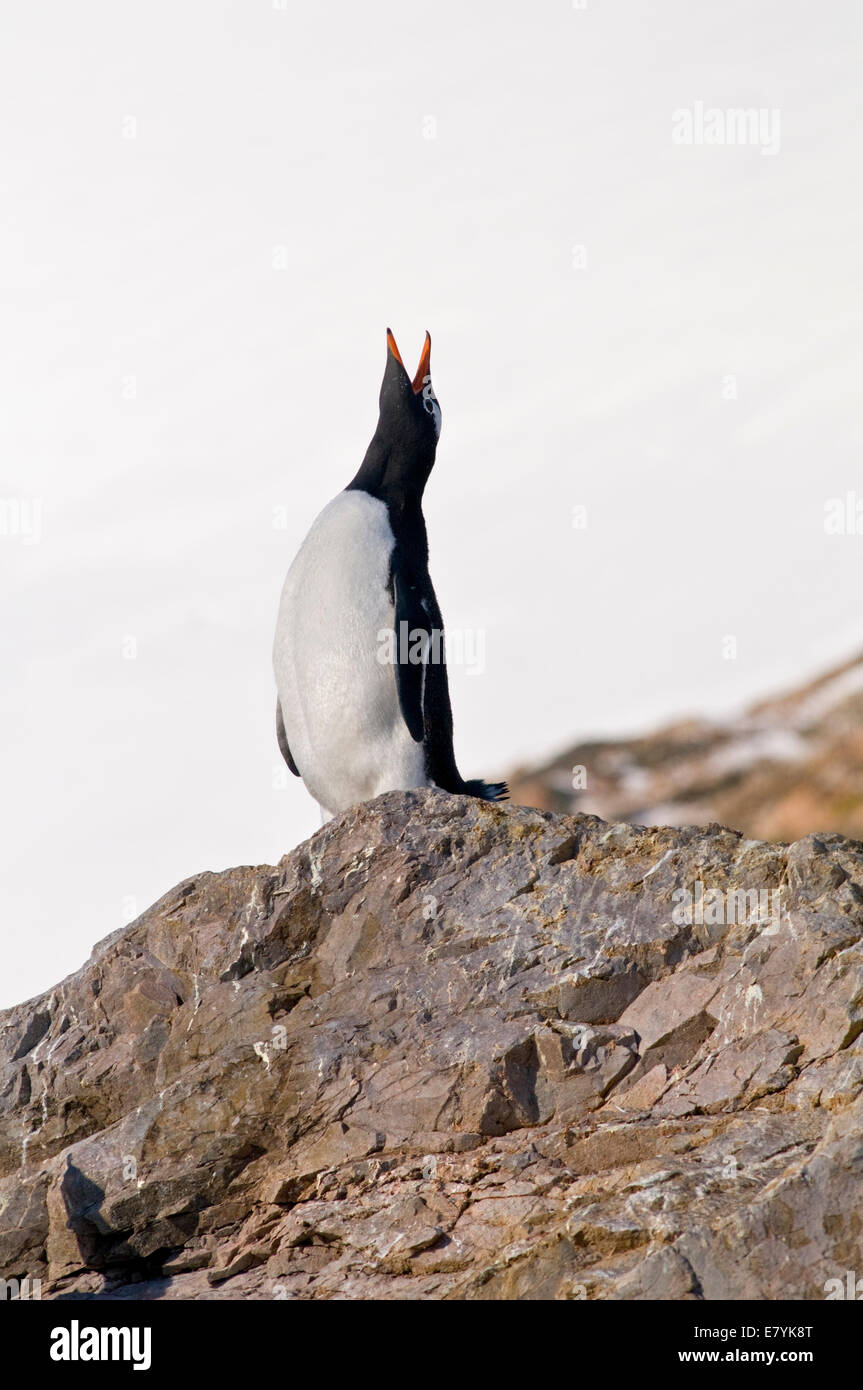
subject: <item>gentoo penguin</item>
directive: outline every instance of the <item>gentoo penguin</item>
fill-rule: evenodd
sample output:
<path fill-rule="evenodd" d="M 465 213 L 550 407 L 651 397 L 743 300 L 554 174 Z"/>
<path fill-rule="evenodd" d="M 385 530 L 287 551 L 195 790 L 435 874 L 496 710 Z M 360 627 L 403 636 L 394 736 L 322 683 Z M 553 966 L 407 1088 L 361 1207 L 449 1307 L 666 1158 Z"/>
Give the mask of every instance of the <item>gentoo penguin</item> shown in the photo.
<path fill-rule="evenodd" d="M 278 695 L 276 716 L 278 744 L 290 770 L 301 778 L 327 818 L 388 790 L 430 787 L 496 801 L 508 795 L 506 784 L 464 780 L 456 767 L 441 614 L 429 574 L 427 534 L 421 506 L 424 489 L 434 464 L 442 414 L 431 384 L 429 334 L 413 381 L 408 375 L 391 331 L 387 330 L 387 362 L 380 391 L 378 424 L 356 477 L 316 518 L 288 572 L 280 602 L 273 656 Z"/>

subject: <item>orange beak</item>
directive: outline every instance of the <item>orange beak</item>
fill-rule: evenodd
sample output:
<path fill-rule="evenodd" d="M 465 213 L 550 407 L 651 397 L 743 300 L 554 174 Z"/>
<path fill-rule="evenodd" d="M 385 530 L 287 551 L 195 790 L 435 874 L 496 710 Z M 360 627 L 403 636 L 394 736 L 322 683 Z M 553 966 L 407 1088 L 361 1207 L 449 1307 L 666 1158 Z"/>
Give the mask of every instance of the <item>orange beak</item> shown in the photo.
<path fill-rule="evenodd" d="M 425 339 L 417 371 L 412 382 L 412 390 L 416 394 L 421 393 L 426 378 L 430 376 L 430 362 L 431 340 L 428 331 L 426 331 Z"/>
<path fill-rule="evenodd" d="M 387 337 L 387 345 L 389 350 L 400 365 L 404 368 L 404 365 L 394 337 L 390 329 L 388 327 L 386 331 Z"/>
<path fill-rule="evenodd" d="M 425 340 L 419 364 L 411 385 L 414 393 L 418 394 L 422 391 L 425 380 L 430 374 L 430 357 L 431 343 L 430 334 L 426 332 Z M 404 369 L 404 364 L 391 329 L 387 328 L 387 345 L 390 352 Z"/>

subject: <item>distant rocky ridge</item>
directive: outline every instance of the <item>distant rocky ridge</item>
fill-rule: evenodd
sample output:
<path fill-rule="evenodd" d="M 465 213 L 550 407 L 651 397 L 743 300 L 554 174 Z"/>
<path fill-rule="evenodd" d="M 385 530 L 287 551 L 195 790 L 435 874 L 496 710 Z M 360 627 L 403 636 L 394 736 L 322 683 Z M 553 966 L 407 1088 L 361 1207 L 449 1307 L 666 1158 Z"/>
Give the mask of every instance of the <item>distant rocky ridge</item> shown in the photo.
<path fill-rule="evenodd" d="M 863 654 L 790 693 L 755 704 L 742 718 L 726 725 L 696 718 L 682 721 L 640 738 L 582 741 L 544 764 L 516 770 L 509 779 L 515 802 L 560 812 L 583 811 L 610 819 L 648 825 L 727 824 L 763 840 L 793 840 L 812 831 L 829 831 L 863 839 Z"/>
<path fill-rule="evenodd" d="M 810 836 L 791 846 L 761 843 L 724 829 L 642 829 L 428 792 L 394 793 L 350 810 L 273 866 L 190 877 L 128 927 L 101 941 L 84 967 L 42 996 L 0 1015 L 0 1275 L 39 1281 L 43 1298 L 823 1299 L 829 1282 L 863 1269 L 863 846 L 834 835 Z"/>

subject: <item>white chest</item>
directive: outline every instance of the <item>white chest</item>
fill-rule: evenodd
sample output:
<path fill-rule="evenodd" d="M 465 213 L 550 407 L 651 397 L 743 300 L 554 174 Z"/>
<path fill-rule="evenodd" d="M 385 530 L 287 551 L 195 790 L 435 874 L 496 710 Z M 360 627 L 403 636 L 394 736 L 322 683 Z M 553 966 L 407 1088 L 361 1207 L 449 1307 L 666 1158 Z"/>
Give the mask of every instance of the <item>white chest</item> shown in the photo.
<path fill-rule="evenodd" d="M 394 669 L 385 657 L 395 615 L 387 586 L 394 539 L 385 505 L 362 491 L 340 493 L 317 518 L 290 568 L 282 595 L 274 648 L 274 666 L 288 740 L 304 781 L 319 803 L 332 813 L 388 789 L 425 785 L 423 749 L 411 739 L 399 710 Z"/>

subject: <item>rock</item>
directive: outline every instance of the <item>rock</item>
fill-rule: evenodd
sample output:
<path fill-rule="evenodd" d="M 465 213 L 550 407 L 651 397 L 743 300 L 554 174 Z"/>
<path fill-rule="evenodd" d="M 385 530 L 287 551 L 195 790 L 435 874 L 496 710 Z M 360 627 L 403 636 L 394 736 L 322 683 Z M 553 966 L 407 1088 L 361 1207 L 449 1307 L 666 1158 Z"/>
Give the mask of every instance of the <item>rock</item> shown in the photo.
<path fill-rule="evenodd" d="M 668 1301 L 691 1300 L 701 1297 L 701 1291 L 693 1270 L 686 1259 L 670 1247 L 664 1247 L 649 1255 L 628 1274 L 622 1277 L 609 1297 L 615 1300 L 626 1300 L 639 1299 Z"/>
<path fill-rule="evenodd" d="M 649 1110 L 665 1091 L 668 1083 L 668 1069 L 664 1064 L 660 1063 L 651 1068 L 631 1085 L 621 1089 L 614 1097 L 614 1108 Z"/>
<path fill-rule="evenodd" d="M 829 834 L 788 846 L 758 843 L 721 828 L 646 829 L 426 792 L 394 793 L 350 810 L 273 866 L 197 875 L 168 894 L 135 923 L 98 944 L 86 965 L 43 996 L 0 1015 L 0 1276 L 42 1279 L 43 1297 L 184 1298 L 606 1299 L 823 1298 L 825 1281 L 863 1267 L 863 1224 L 857 1214 L 863 1143 L 863 845 Z M 677 912 L 681 891 L 706 894 L 711 911 Z"/>
<path fill-rule="evenodd" d="M 513 801 L 561 813 L 588 812 L 610 819 L 652 825 L 733 824 L 757 839 L 796 840 L 814 827 L 860 838 L 863 834 L 863 653 L 790 692 L 762 701 L 726 723 L 694 718 L 679 721 L 644 736 L 577 743 L 543 764 L 508 773 Z"/>
<path fill-rule="evenodd" d="M 718 992 L 716 978 L 688 971 L 650 982 L 621 1016 L 621 1022 L 636 1031 L 643 1069 L 648 1070 L 661 1061 L 671 1067 L 687 1061 L 715 1028 L 717 1021 L 707 1007 Z"/>

